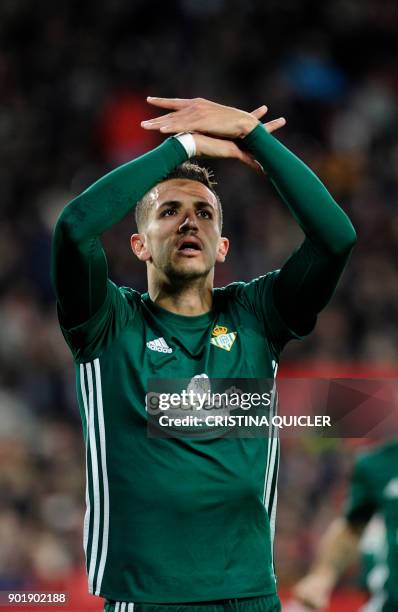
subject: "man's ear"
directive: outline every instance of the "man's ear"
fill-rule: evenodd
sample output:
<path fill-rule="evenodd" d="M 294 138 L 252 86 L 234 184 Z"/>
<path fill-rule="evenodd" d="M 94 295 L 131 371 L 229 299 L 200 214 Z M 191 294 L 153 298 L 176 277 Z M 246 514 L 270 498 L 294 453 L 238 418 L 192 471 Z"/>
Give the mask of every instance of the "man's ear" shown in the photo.
<path fill-rule="evenodd" d="M 219 241 L 218 249 L 216 258 L 216 262 L 222 263 L 224 262 L 229 249 L 229 242 L 228 238 L 224 237 L 221 237 Z"/>
<path fill-rule="evenodd" d="M 131 248 L 134 253 L 140 261 L 146 262 L 151 259 L 151 255 L 146 245 L 146 242 L 144 234 L 135 233 L 131 235 L 130 242 Z"/>

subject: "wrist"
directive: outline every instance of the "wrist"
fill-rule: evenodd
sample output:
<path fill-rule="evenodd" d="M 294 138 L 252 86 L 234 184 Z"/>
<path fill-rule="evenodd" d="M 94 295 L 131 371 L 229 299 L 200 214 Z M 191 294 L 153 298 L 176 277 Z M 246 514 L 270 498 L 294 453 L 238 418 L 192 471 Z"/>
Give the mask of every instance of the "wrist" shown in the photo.
<path fill-rule="evenodd" d="M 254 117 L 250 115 L 248 116 L 244 116 L 239 127 L 240 128 L 240 132 L 239 137 L 243 139 L 244 138 L 251 132 L 260 124 L 259 120 Z"/>
<path fill-rule="evenodd" d="M 316 576 L 318 580 L 322 583 L 323 588 L 329 591 L 332 591 L 336 583 L 338 578 L 338 574 L 335 568 L 328 565 L 317 565 L 311 572 L 312 575 Z"/>
<path fill-rule="evenodd" d="M 188 158 L 189 159 L 197 154 L 197 144 L 194 137 L 191 133 L 187 132 L 184 132 L 177 134 L 173 137 L 178 140 L 185 150 Z"/>

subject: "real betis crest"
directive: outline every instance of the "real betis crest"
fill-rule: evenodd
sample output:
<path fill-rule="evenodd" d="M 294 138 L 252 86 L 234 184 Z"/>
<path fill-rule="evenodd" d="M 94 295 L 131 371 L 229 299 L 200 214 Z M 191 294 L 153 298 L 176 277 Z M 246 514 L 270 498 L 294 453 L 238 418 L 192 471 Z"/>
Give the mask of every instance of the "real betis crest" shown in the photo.
<path fill-rule="evenodd" d="M 213 337 L 210 340 L 211 343 L 219 348 L 223 349 L 227 351 L 230 351 L 235 341 L 237 334 L 236 332 L 228 332 L 228 328 L 224 326 L 217 325 L 212 332 Z"/>

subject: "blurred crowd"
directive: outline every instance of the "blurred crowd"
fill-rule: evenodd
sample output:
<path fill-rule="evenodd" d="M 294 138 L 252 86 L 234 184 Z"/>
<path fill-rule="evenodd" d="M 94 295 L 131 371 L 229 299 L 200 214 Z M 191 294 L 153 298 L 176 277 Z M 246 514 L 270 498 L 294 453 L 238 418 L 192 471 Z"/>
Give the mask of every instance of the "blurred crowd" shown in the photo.
<path fill-rule="evenodd" d="M 352 220 L 360 238 L 332 302 L 319 319 L 316 331 L 304 343 L 294 342 L 286 350 L 284 359 L 305 364 L 323 361 L 395 365 L 398 355 L 398 230 L 397 59 L 393 52 L 398 30 L 398 4 L 392 0 L 327 0 L 323 2 L 280 0 L 174 0 L 154 4 L 139 0 L 104 0 L 100 2 L 3 0 L 0 4 L 0 166 L 2 222 L 0 232 L 0 589 L 21 588 L 38 580 L 56 580 L 82 563 L 81 543 L 84 477 L 84 453 L 75 396 L 72 361 L 58 328 L 49 272 L 52 227 L 63 206 L 103 173 L 159 144 L 158 135 L 140 129 L 140 120 L 153 116 L 145 101 L 146 95 L 204 97 L 251 111 L 265 102 L 271 118 L 285 116 L 288 124 L 276 135 L 316 171 Z M 280 495 L 276 561 L 283 580 L 290 582 L 304 569 L 317 536 L 341 505 L 353 449 L 342 444 L 313 446 L 297 440 L 286 445 L 280 472 Z M 302 239 L 302 233 L 266 180 L 235 162 L 211 162 L 224 206 L 225 233 L 233 242 L 228 261 L 217 270 L 216 285 L 249 279 L 280 266 Z M 135 225 L 132 214 L 103 236 L 112 280 L 145 291 L 145 270 L 129 251 L 129 236 Z"/>

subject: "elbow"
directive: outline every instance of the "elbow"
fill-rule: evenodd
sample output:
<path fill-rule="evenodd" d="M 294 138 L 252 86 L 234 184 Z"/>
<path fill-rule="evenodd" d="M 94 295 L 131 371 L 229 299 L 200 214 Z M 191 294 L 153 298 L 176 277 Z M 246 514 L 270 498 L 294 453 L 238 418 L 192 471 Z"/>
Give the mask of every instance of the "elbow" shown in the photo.
<path fill-rule="evenodd" d="M 74 242 L 73 231 L 73 225 L 67 215 L 63 215 L 64 210 L 59 217 L 55 225 L 53 236 L 55 242 L 62 241 L 63 243 L 68 242 Z"/>
<path fill-rule="evenodd" d="M 54 232 L 54 237 L 61 237 L 70 241 L 77 242 L 82 238 L 79 235 L 78 229 L 80 225 L 76 220 L 75 203 L 78 198 L 74 199 L 68 204 L 67 204 L 60 214 L 55 225 Z"/>
<path fill-rule="evenodd" d="M 69 226 L 67 215 L 63 214 L 65 213 L 65 209 L 63 209 L 57 220 L 55 224 L 53 233 L 54 237 L 65 236 L 68 232 L 68 224 Z"/>
<path fill-rule="evenodd" d="M 357 235 L 356 231 L 350 222 L 350 227 L 348 227 L 346 232 L 342 241 L 342 252 L 348 255 L 353 249 L 357 241 Z"/>
<path fill-rule="evenodd" d="M 330 253 L 335 257 L 348 257 L 353 249 L 357 241 L 357 234 L 354 228 L 350 222 L 341 234 L 340 232 L 337 238 L 334 242 L 330 249 Z"/>

